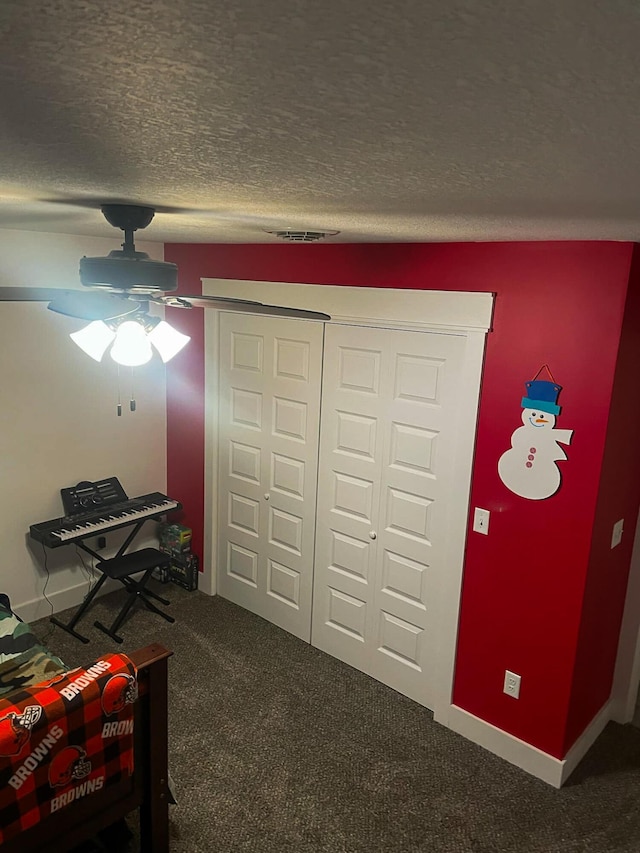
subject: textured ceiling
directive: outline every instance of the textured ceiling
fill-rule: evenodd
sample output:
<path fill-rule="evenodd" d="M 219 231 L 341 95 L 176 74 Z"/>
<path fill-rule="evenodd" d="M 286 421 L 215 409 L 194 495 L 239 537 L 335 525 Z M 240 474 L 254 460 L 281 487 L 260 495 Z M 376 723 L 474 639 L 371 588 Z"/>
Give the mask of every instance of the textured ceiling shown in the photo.
<path fill-rule="evenodd" d="M 0 227 L 102 235 L 113 233 L 98 211 L 101 201 L 142 202 L 159 208 L 145 239 L 180 242 L 276 242 L 265 228 L 340 229 L 340 241 L 408 241 L 530 239 L 640 239 L 640 4 L 635 0 L 397 0 L 385 4 L 369 0 L 136 0 L 1 0 L 0 17 Z"/>

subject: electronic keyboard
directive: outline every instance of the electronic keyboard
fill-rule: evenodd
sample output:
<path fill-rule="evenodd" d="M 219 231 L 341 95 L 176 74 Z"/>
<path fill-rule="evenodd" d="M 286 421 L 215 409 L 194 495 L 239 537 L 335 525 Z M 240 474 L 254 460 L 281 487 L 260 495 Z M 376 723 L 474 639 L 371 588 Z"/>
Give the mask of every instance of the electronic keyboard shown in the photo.
<path fill-rule="evenodd" d="M 30 535 L 36 540 L 48 547 L 53 548 L 91 536 L 108 532 L 147 519 L 152 519 L 182 508 L 181 503 L 159 492 L 155 492 L 135 498 L 110 502 L 105 501 L 103 505 L 30 526 Z"/>

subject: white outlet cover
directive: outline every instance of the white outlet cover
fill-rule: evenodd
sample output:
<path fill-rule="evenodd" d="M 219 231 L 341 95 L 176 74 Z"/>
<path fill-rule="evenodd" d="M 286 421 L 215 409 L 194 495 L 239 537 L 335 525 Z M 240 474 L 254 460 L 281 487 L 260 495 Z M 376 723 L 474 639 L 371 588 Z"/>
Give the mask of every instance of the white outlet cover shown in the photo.
<path fill-rule="evenodd" d="M 521 676 L 506 669 L 505 674 L 503 692 L 512 697 L 518 699 L 520 690 Z"/>

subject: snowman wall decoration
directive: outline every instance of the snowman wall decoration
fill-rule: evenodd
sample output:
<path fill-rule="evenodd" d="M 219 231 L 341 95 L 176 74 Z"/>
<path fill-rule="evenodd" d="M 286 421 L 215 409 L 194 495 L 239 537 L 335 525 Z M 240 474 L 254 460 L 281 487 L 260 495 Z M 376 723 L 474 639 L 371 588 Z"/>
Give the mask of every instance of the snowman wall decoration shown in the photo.
<path fill-rule="evenodd" d="M 561 473 L 556 463 L 567 458 L 561 444 L 569 445 L 574 431 L 555 429 L 556 419 L 562 409 L 556 402 L 562 387 L 554 381 L 548 367 L 544 365 L 533 380 L 525 383 L 527 394 L 521 401 L 523 425 L 514 431 L 511 438 L 511 448 L 500 457 L 498 464 L 498 473 L 503 483 L 515 494 L 531 500 L 547 499 L 556 493 L 561 483 Z M 549 374 L 551 381 L 537 379 L 544 367 Z"/>

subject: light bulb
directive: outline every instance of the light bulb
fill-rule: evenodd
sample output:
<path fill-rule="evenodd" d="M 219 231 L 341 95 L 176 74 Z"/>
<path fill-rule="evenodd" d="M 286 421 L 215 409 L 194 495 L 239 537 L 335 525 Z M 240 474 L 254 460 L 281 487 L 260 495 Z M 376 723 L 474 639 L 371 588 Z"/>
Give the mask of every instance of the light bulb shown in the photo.
<path fill-rule="evenodd" d="M 153 329 L 148 335 L 148 338 L 158 351 L 163 361 L 166 363 L 172 358 L 190 341 L 190 337 L 179 332 L 168 323 L 162 319 Z"/>
<path fill-rule="evenodd" d="M 121 365 L 135 367 L 147 363 L 152 358 L 152 350 L 144 328 L 138 323 L 134 321 L 125 321 L 118 327 L 115 340 L 110 353 L 114 361 Z"/>
<path fill-rule="evenodd" d="M 108 346 L 114 339 L 116 335 L 102 320 L 95 320 L 79 331 L 70 334 L 71 339 L 87 354 L 94 359 L 99 362 L 102 358 Z"/>

